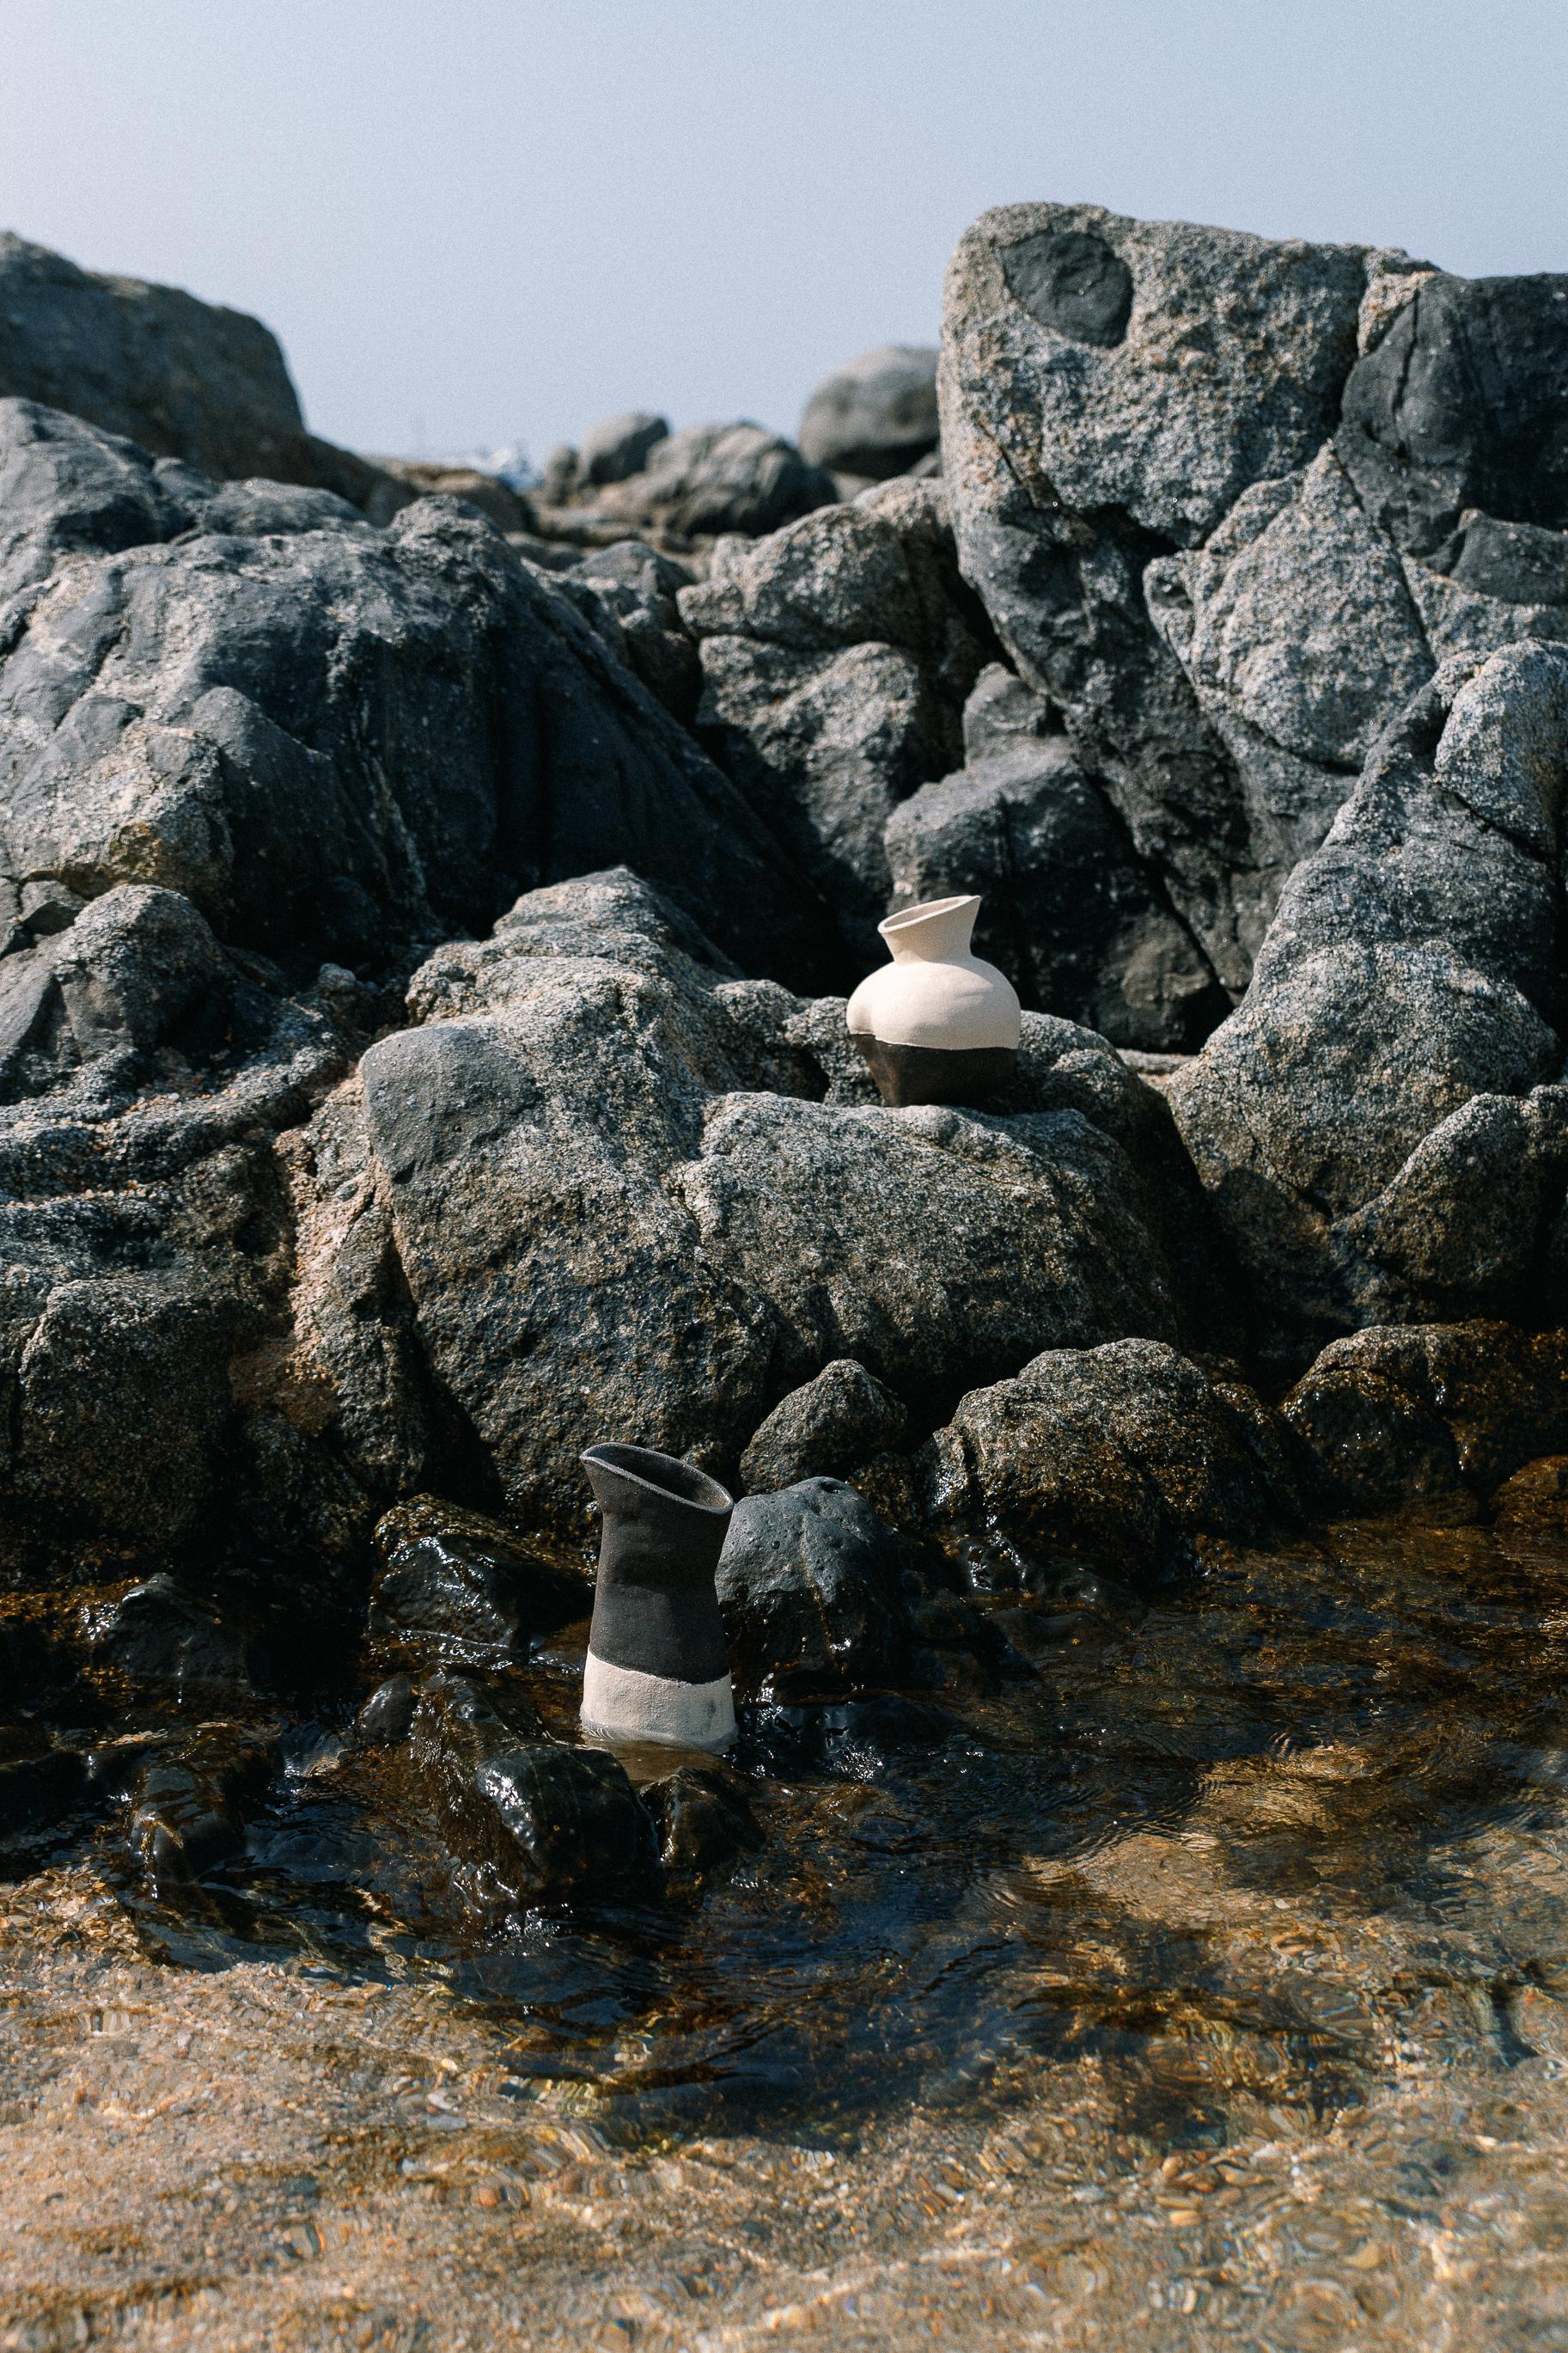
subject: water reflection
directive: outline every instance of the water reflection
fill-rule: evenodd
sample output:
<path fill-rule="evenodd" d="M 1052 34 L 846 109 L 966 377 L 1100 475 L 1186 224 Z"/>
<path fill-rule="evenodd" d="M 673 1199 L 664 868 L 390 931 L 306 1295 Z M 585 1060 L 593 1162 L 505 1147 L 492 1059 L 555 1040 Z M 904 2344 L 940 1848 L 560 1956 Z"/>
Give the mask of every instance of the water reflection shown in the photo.
<path fill-rule="evenodd" d="M 507 2028 L 507 2096 L 591 2115 L 616 2135 L 792 2124 L 830 2141 L 898 2105 L 1004 2111 L 1071 2078 L 1125 2144 L 1202 2148 L 1330 2122 L 1398 2074 L 1415 2047 L 1426 2068 L 1483 2068 L 1505 2079 L 1532 2052 L 1531 2017 L 1568 1981 L 1563 1936 L 1568 1531 L 1550 1520 L 1510 1528 L 1409 1522 L 1342 1528 L 1268 1554 L 1211 1549 L 1203 1578 L 1142 1607 L 1099 1584 L 990 1598 L 1016 1668 L 991 1694 L 940 1692 L 831 1711 L 753 1712 L 744 1754 L 766 1840 L 693 1915 L 660 1910 L 573 1922 L 535 1916 L 476 1937 L 455 1928 L 445 1860 L 395 1773 L 312 1731 L 242 1859 L 181 1916 L 142 1911 L 147 1936 L 173 1958 L 215 1966 L 235 1953 L 302 1948 L 341 1972 L 435 1972 Z M 564 1687 L 543 1673 L 533 1695 L 560 1717 Z"/>

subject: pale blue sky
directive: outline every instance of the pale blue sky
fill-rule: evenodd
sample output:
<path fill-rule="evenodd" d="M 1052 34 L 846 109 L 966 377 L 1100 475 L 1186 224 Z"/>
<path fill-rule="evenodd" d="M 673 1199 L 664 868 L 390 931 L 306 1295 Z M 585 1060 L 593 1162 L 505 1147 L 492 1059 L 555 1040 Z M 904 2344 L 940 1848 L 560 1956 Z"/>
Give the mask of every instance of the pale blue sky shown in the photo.
<path fill-rule="evenodd" d="M 1468 273 L 1568 268 L 1568 0 L 0 0 L 0 221 L 90 266 L 169 280 L 260 314 L 281 335 L 312 427 L 362 449 L 450 451 L 522 438 L 536 456 L 607 411 L 660 407 L 678 424 L 745 414 L 791 431 L 809 387 L 832 363 L 881 341 L 935 341 L 943 261 L 964 226 L 988 204 L 1033 198 L 1075 199 L 1279 233 L 1401 244 Z"/>

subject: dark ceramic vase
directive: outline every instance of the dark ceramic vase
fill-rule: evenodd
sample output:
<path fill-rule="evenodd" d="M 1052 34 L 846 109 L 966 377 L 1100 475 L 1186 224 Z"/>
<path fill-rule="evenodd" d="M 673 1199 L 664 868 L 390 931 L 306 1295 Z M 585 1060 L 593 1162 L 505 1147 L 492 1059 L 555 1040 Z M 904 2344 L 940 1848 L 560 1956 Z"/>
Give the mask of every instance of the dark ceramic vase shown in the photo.
<path fill-rule="evenodd" d="M 603 1515 L 600 1557 L 582 1706 L 584 1730 L 599 1736 L 720 1751 L 733 1740 L 735 1723 L 726 1641 L 716 1595 L 715 1574 L 732 1512 L 734 1500 L 720 1483 L 675 1457 L 637 1446 L 608 1444 L 589 1448 L 581 1458 Z"/>

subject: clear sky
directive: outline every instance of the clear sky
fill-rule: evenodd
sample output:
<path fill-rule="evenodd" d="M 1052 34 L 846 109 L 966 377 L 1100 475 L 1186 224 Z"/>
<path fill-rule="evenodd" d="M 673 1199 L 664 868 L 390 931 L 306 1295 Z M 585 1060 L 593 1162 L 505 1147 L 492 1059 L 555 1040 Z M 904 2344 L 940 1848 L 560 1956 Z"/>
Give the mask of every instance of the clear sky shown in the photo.
<path fill-rule="evenodd" d="M 661 409 L 677 424 L 744 416 L 792 431 L 808 389 L 833 363 L 881 342 L 936 340 L 943 262 L 965 224 L 992 203 L 1048 197 L 1292 235 L 1396 244 L 1468 273 L 1568 269 L 1568 0 L 0 0 L 0 222 L 89 266 L 170 281 L 261 315 L 281 336 L 312 427 L 363 450 L 442 454 L 522 440 L 536 458 L 598 417 L 632 406 Z"/>

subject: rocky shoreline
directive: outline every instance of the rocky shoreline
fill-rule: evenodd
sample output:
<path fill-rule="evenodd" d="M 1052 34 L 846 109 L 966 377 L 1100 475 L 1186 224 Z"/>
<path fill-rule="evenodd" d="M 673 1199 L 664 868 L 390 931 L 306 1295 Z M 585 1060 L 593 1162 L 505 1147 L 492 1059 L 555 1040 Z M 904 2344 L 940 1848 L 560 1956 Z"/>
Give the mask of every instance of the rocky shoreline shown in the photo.
<path fill-rule="evenodd" d="M 278 346 L 259 323 L 0 238 L 0 1650 L 10 1670 L 0 1828 L 11 1871 L 93 1869 L 151 1936 L 235 1938 L 260 1829 L 305 1770 L 351 1792 L 337 1877 L 468 1953 L 535 1918 L 689 1917 L 764 1882 L 777 1792 L 898 1777 L 900 1758 L 989 1735 L 1023 1685 L 1048 1695 L 1068 1629 L 1194 1588 L 1237 1546 L 1292 1545 L 1350 1514 L 1560 1521 L 1568 1444 L 1568 1154 L 1563 871 L 1568 753 L 1568 278 L 1466 281 L 1415 259 L 1030 204 L 985 215 L 953 257 L 940 353 L 870 353 L 813 396 L 797 447 L 757 427 L 610 419 L 537 485 L 335 450 L 308 435 Z M 578 1454 L 598 1438 L 682 1455 L 742 1496 L 720 1581 L 742 1729 L 729 1764 L 607 1756 L 575 1735 L 594 1528 Z M 889 905 L 982 892 L 980 937 L 1026 1007 L 1015 1076 L 983 1106 L 887 1108 L 844 1027 Z M 375 1827 L 419 1853 L 420 1893 L 343 1860 Z"/>

